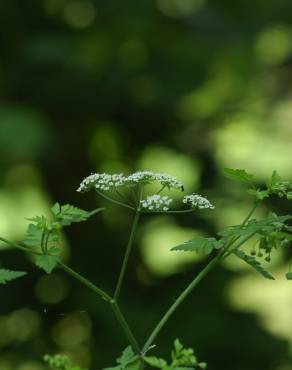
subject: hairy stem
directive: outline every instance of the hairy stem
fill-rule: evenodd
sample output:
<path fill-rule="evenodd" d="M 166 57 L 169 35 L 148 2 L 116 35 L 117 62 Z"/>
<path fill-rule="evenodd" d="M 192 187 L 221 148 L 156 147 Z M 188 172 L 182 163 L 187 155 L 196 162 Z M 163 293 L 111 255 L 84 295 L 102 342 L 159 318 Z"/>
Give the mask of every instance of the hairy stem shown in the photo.
<path fill-rule="evenodd" d="M 129 240 L 127 245 L 126 250 L 122 264 L 117 284 L 115 289 L 114 298 L 117 302 L 120 292 L 123 282 L 129 258 L 132 248 L 136 232 L 139 219 L 140 215 L 140 211 L 137 207 L 131 230 Z"/>
<path fill-rule="evenodd" d="M 134 351 L 138 354 L 140 354 L 140 349 L 139 345 L 132 332 L 125 318 L 120 310 L 120 309 L 115 299 L 112 299 L 110 302 L 112 309 L 119 323 L 123 329 Z"/>
<path fill-rule="evenodd" d="M 169 319 L 176 310 L 192 291 L 199 283 L 215 266 L 223 254 L 223 250 L 217 254 L 217 256 L 212 259 L 206 266 L 193 280 L 170 307 L 159 322 L 147 340 L 142 350 L 142 353 L 146 353 L 149 348 L 152 344 L 155 339 Z"/>

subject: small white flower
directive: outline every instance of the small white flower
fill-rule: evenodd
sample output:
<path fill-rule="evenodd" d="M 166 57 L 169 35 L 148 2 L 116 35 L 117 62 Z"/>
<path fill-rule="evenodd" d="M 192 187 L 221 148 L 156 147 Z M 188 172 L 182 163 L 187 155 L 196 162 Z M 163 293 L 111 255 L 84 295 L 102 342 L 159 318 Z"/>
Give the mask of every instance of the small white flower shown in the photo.
<path fill-rule="evenodd" d="M 88 191 L 94 188 L 98 190 L 108 191 L 118 187 L 128 187 L 135 186 L 139 184 L 143 184 L 145 185 L 156 182 L 160 183 L 163 186 L 169 188 L 177 188 L 183 191 L 183 183 L 175 177 L 168 174 L 162 173 L 155 173 L 151 171 L 145 170 L 147 171 L 139 171 L 132 174 L 128 176 L 124 176 L 123 174 L 116 174 L 98 173 L 92 174 L 84 179 L 81 183 L 77 191 L 82 192 Z"/>
<path fill-rule="evenodd" d="M 94 188 L 98 190 L 102 190 L 107 191 L 117 187 L 123 186 L 125 181 L 125 176 L 122 174 L 114 174 L 114 175 L 103 173 L 100 174 L 96 173 L 97 174 L 92 174 L 84 179 L 81 183 L 77 191 L 79 192 L 83 192 L 88 191 Z"/>
<path fill-rule="evenodd" d="M 192 207 L 196 207 L 200 209 L 213 209 L 215 208 L 210 201 L 206 198 L 198 194 L 192 194 L 188 195 L 185 195 L 183 198 L 182 202 L 186 204 L 188 204 Z"/>
<path fill-rule="evenodd" d="M 144 184 L 148 184 L 156 181 L 157 182 L 161 184 L 163 186 L 170 188 L 177 188 L 181 190 L 183 190 L 183 183 L 174 176 L 164 173 L 157 173 L 150 171 L 146 170 L 144 171 L 139 171 L 132 174 L 127 177 L 127 181 L 129 185 L 140 184 L 138 183 Z"/>
<path fill-rule="evenodd" d="M 167 196 L 163 196 L 156 194 L 155 195 L 149 196 L 148 195 L 146 199 L 140 201 L 141 207 L 145 209 L 152 210 L 161 211 L 159 210 L 167 211 L 169 208 L 170 203 L 174 200 Z"/>

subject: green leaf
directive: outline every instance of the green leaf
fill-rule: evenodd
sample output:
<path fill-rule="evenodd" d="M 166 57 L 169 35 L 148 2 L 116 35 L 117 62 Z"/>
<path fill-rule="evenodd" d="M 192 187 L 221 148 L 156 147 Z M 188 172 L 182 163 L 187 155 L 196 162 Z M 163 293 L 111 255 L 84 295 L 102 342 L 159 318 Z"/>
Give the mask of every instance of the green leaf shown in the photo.
<path fill-rule="evenodd" d="M 102 370 L 140 370 L 142 366 L 141 367 L 142 363 L 141 361 L 134 352 L 131 346 L 128 346 L 122 353 L 122 354 L 116 361 L 119 365 L 115 367 L 111 367 Z"/>
<path fill-rule="evenodd" d="M 239 258 L 251 266 L 266 279 L 275 280 L 273 276 L 267 271 L 263 268 L 261 264 L 253 257 L 246 254 L 241 250 L 236 250 L 232 252 Z"/>
<path fill-rule="evenodd" d="M 167 367 L 167 363 L 164 359 L 155 357 L 154 356 L 148 357 L 144 357 L 145 362 L 151 366 L 154 367 L 161 369 L 165 369 L 163 368 Z"/>
<path fill-rule="evenodd" d="M 171 251 L 187 251 L 201 253 L 209 254 L 215 249 L 219 249 L 223 246 L 222 242 L 215 239 L 216 238 L 211 238 L 197 237 L 197 238 L 187 241 L 180 245 L 174 246 L 176 247 L 171 248 Z"/>
<path fill-rule="evenodd" d="M 71 361 L 70 361 L 68 356 L 66 355 L 57 354 L 52 356 L 53 355 L 46 355 L 44 356 L 44 360 L 48 365 L 50 369 L 55 370 L 87 370 L 82 368 L 76 365 L 72 365 Z"/>
<path fill-rule="evenodd" d="M 26 237 L 24 241 L 24 244 L 28 246 L 35 247 L 40 247 L 42 243 L 46 239 L 45 236 L 48 235 L 47 245 L 49 248 L 59 242 L 59 232 L 56 230 L 51 230 L 48 234 L 48 230 L 40 229 L 37 225 L 31 224 L 29 224 L 28 227 L 26 234 Z"/>
<path fill-rule="evenodd" d="M 43 269 L 46 273 L 50 274 L 56 266 L 59 260 L 60 259 L 56 256 L 54 255 L 44 254 L 36 257 L 35 262 L 35 263 L 39 268 Z"/>
<path fill-rule="evenodd" d="M 238 169 L 224 168 L 224 170 L 225 176 L 232 180 L 237 181 L 245 182 L 249 182 L 253 179 L 253 175 L 248 173 L 243 169 Z"/>
<path fill-rule="evenodd" d="M 281 176 L 279 175 L 277 171 L 273 171 L 271 179 L 269 183 L 268 184 L 268 188 L 271 190 L 275 190 L 279 184 L 283 181 Z"/>
<path fill-rule="evenodd" d="M 86 211 L 68 204 L 60 206 L 60 205 L 61 204 L 57 203 L 51 208 L 53 214 L 54 214 L 56 221 L 60 223 L 63 226 L 68 226 L 72 224 L 72 223 L 85 221 L 95 214 L 103 210 L 101 207 L 90 212 Z"/>
<path fill-rule="evenodd" d="M 267 190 L 252 189 L 248 189 L 247 192 L 249 194 L 253 196 L 255 196 L 256 199 L 261 200 L 262 200 L 269 197 L 269 191 Z"/>
<path fill-rule="evenodd" d="M 292 272 L 287 272 L 286 275 L 287 280 L 292 280 Z"/>
<path fill-rule="evenodd" d="M 0 269 L 0 284 L 5 284 L 10 281 L 18 278 L 23 276 L 27 274 L 26 272 L 18 271 L 14 271 L 6 269 Z"/>

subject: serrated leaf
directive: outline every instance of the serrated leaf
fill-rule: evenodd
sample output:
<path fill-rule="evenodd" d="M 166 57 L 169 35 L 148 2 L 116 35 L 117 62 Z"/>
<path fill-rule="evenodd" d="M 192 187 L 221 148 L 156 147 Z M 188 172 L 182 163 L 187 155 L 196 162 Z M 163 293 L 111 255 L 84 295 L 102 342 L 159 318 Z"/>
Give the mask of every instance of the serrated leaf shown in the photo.
<path fill-rule="evenodd" d="M 25 245 L 33 247 L 40 247 L 42 242 L 44 230 L 41 229 L 37 226 L 33 224 L 29 224 L 27 229 L 26 236 L 24 243 Z M 50 230 L 49 236 L 47 242 L 47 246 L 50 247 L 59 242 L 59 234 L 56 230 L 52 230 L 51 232 Z"/>
<path fill-rule="evenodd" d="M 269 197 L 269 191 L 267 190 L 252 189 L 248 189 L 247 192 L 249 194 L 253 196 L 255 196 L 256 199 L 261 200 L 262 200 Z"/>
<path fill-rule="evenodd" d="M 121 358 L 120 356 L 117 360 L 117 364 L 118 363 L 125 366 L 126 365 L 132 360 L 135 355 L 135 354 L 131 346 L 128 346 L 122 353 Z"/>
<path fill-rule="evenodd" d="M 252 267 L 266 279 L 275 280 L 273 276 L 267 271 L 263 268 L 259 261 L 258 261 L 253 257 L 246 254 L 241 250 L 236 250 L 232 252 L 239 258 L 248 264 Z"/>
<path fill-rule="evenodd" d="M 172 248 L 171 247 L 171 251 L 182 251 L 193 252 L 209 254 L 215 249 L 219 249 L 222 247 L 222 243 L 214 238 L 210 238 L 198 237 L 196 238 L 185 242 Z"/>
<path fill-rule="evenodd" d="M 85 221 L 95 214 L 101 211 L 102 209 L 103 208 L 96 209 L 90 212 L 81 209 L 68 204 L 62 206 L 61 207 L 59 203 L 56 203 L 51 209 L 54 215 L 57 222 L 58 222 L 63 226 L 68 226 L 72 224 L 72 223 Z"/>
<path fill-rule="evenodd" d="M 146 356 L 148 357 L 144 357 L 145 362 L 149 365 L 153 367 L 155 367 L 161 369 L 165 369 L 163 368 L 167 367 L 167 363 L 164 359 L 155 357 L 156 356 L 149 356 L 151 357 Z"/>
<path fill-rule="evenodd" d="M 246 182 L 250 182 L 253 178 L 254 177 L 253 175 L 248 173 L 243 169 L 238 169 L 224 168 L 224 170 L 225 176 L 232 180 L 237 181 Z"/>
<path fill-rule="evenodd" d="M 277 185 L 283 181 L 281 176 L 279 175 L 277 171 L 273 171 L 271 179 L 268 185 L 268 187 L 271 191 L 272 190 L 276 187 L 277 187 Z"/>
<path fill-rule="evenodd" d="M 26 272 L 18 271 L 14 271 L 6 269 L 0 269 L 0 284 L 5 284 L 10 281 L 21 277 L 27 274 Z"/>
<path fill-rule="evenodd" d="M 142 362 L 134 352 L 131 346 L 128 346 L 122 353 L 122 355 L 115 361 L 119 364 L 118 366 L 102 369 L 105 370 L 140 370 L 141 368 Z"/>
<path fill-rule="evenodd" d="M 55 255 L 44 254 L 36 257 L 35 262 L 35 263 L 39 268 L 43 269 L 46 273 L 50 274 L 56 266 L 59 260 L 59 258 Z"/>

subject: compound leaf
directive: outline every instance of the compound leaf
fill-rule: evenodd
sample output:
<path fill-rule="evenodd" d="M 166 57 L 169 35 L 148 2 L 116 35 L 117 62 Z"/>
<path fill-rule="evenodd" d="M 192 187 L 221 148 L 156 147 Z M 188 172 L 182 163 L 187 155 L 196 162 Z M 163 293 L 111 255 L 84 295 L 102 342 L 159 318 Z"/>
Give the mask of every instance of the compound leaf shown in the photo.
<path fill-rule="evenodd" d="M 172 248 L 171 247 L 171 251 L 187 251 L 201 253 L 209 254 L 215 249 L 219 249 L 221 248 L 223 244 L 219 241 L 214 238 L 210 238 L 198 237 L 185 242 Z"/>
<path fill-rule="evenodd" d="M 259 261 L 258 261 L 253 257 L 246 254 L 241 250 L 237 250 L 232 252 L 239 258 L 251 266 L 266 279 L 275 280 L 273 276 L 267 271 L 263 268 Z"/>
<path fill-rule="evenodd" d="M 68 204 L 62 206 L 58 203 L 56 203 L 51 209 L 53 214 L 54 214 L 56 220 L 60 225 L 64 226 L 68 226 L 72 224 L 72 223 L 85 221 L 95 214 L 103 210 L 100 208 L 94 210 L 90 212 L 86 211 Z"/>

